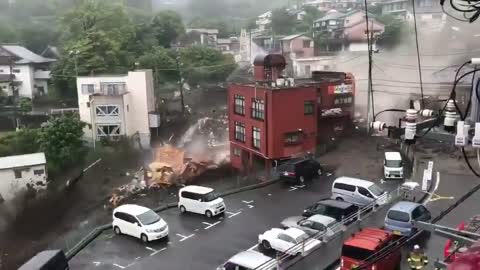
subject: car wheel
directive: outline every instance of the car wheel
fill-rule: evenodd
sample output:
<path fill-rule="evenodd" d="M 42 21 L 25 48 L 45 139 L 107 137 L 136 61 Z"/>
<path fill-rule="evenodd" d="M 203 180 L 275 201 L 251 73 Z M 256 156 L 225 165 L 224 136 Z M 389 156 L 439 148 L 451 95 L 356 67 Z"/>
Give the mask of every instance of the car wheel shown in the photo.
<path fill-rule="evenodd" d="M 341 197 L 337 197 L 336 200 L 339 201 L 343 201 L 345 200 Z"/>
<path fill-rule="evenodd" d="M 205 214 L 207 218 L 211 218 L 213 215 L 211 211 L 209 210 L 208 209 L 205 213 Z"/>
<path fill-rule="evenodd" d="M 141 234 L 141 241 L 144 243 L 148 243 L 148 238 L 145 234 Z"/>
<path fill-rule="evenodd" d="M 263 240 L 262 243 L 263 248 L 267 250 L 270 250 L 271 249 L 271 245 L 270 244 L 267 240 Z"/>
<path fill-rule="evenodd" d="M 304 184 L 305 182 L 305 177 L 304 176 L 300 176 L 299 179 L 300 184 Z"/>
<path fill-rule="evenodd" d="M 115 234 L 117 235 L 121 235 L 122 234 L 120 228 L 117 226 L 115 226 L 114 229 Z"/>
<path fill-rule="evenodd" d="M 185 213 L 186 212 L 186 208 L 182 205 L 181 207 L 180 205 L 180 211 L 181 213 Z"/>

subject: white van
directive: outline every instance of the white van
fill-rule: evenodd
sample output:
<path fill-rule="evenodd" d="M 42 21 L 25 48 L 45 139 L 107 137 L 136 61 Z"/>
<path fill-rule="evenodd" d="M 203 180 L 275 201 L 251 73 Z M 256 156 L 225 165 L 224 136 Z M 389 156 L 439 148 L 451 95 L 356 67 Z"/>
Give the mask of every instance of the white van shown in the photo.
<path fill-rule="evenodd" d="M 273 259 L 257 251 L 250 250 L 248 251 L 244 251 L 239 253 L 235 255 L 231 258 L 225 263 L 221 266 L 216 269 L 219 270 L 276 270 L 276 264 Z"/>
<path fill-rule="evenodd" d="M 400 153 L 398 152 L 385 152 L 384 167 L 384 178 L 387 179 L 402 179 L 404 178 L 404 174 L 403 161 Z"/>
<path fill-rule="evenodd" d="M 345 201 L 356 205 L 363 206 L 367 205 L 375 201 L 377 205 L 382 205 L 387 203 L 388 196 L 387 192 L 380 187 L 374 183 L 369 181 L 354 178 L 346 177 L 339 177 L 333 182 L 332 189 L 332 199 L 341 201 Z"/>
<path fill-rule="evenodd" d="M 226 207 L 223 199 L 217 196 L 217 195 L 212 188 L 191 185 L 181 188 L 179 191 L 179 198 L 178 207 L 182 213 L 191 212 L 205 215 L 209 218 L 220 214 L 224 212 Z"/>

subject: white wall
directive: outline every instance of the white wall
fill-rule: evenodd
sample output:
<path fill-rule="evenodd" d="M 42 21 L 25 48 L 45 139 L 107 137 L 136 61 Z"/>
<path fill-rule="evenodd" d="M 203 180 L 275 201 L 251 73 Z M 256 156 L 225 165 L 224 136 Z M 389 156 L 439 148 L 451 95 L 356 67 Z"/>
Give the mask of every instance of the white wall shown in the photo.
<path fill-rule="evenodd" d="M 18 86 L 19 92 L 19 96 L 33 98 L 34 78 L 34 70 L 33 66 L 27 65 L 15 65 L 13 69 L 17 69 L 21 71 L 18 73 L 13 73 L 15 76 L 15 81 L 21 81 L 22 83 Z M 10 74 L 10 67 L 7 65 L 0 65 L 0 74 Z"/>
<path fill-rule="evenodd" d="M 31 185 L 38 190 L 46 188 L 46 180 L 47 178 L 45 165 L 39 165 L 35 166 L 29 167 L 22 169 L 22 178 L 16 179 L 13 169 L 0 170 L 0 195 L 5 201 L 9 201 L 15 198 L 18 193 L 26 190 L 27 185 Z M 44 171 L 43 175 L 34 175 L 34 170 L 42 170 Z M 40 185 L 36 184 L 38 183 L 43 183 Z"/>
<path fill-rule="evenodd" d="M 336 66 L 334 62 L 335 62 L 334 58 L 330 57 L 316 57 L 314 58 L 309 58 L 294 60 L 293 64 L 295 75 L 295 77 L 304 78 L 310 78 L 312 71 L 335 71 Z M 307 74 L 307 66 L 310 66 L 310 72 Z"/>

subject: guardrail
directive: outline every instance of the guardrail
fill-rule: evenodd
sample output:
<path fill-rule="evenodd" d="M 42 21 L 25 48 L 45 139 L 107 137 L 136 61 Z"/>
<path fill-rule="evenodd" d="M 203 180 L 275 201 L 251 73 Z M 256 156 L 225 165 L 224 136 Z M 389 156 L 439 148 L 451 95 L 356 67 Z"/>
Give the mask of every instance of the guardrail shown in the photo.
<path fill-rule="evenodd" d="M 402 194 L 400 186 L 398 188 L 386 194 L 369 204 L 361 208 L 356 212 L 342 219 L 342 221 L 336 223 L 330 227 L 324 232 L 320 232 L 306 239 L 277 256 L 271 260 L 254 269 L 257 270 L 267 270 L 284 269 L 285 267 L 279 268 L 285 263 L 287 259 L 291 258 L 292 254 L 301 254 L 299 255 L 297 261 L 322 247 L 324 243 L 327 243 L 332 240 L 343 235 L 348 226 L 352 225 L 356 222 L 359 222 L 379 209 L 387 205 L 401 197 Z M 312 242 L 312 240 L 320 240 L 321 242 L 318 246 L 314 248 L 307 253 L 305 251 L 305 246 Z M 382 204 L 378 202 L 385 199 L 383 196 L 387 196 L 387 202 Z M 334 233 L 330 236 L 327 233 L 329 229 Z"/>

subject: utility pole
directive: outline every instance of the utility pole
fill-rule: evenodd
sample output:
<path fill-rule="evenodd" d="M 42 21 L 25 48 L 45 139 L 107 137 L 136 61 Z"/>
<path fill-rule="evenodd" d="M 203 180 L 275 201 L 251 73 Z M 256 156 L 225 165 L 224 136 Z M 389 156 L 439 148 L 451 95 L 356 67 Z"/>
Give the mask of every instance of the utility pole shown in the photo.
<path fill-rule="evenodd" d="M 185 108 L 183 90 L 183 80 L 181 71 L 180 66 L 180 60 L 181 62 L 179 50 L 177 47 L 176 65 L 177 70 L 178 74 L 179 82 L 179 86 L 181 102 L 182 110 L 182 114 L 186 113 L 185 112 Z"/>
<path fill-rule="evenodd" d="M 18 98 L 19 94 L 17 89 L 15 89 L 14 80 L 13 70 L 14 68 L 14 57 L 12 56 L 8 56 L 9 68 L 10 72 L 9 77 L 9 81 L 12 92 L 13 97 L 14 117 L 13 115 L 14 120 L 14 124 L 15 130 L 17 130 L 19 126 L 18 119 L 18 107 L 17 109 L 18 103 Z"/>
<path fill-rule="evenodd" d="M 366 21 L 366 31 L 368 47 L 369 68 L 368 73 L 368 81 L 367 102 L 367 132 L 369 135 L 370 131 L 370 125 L 371 113 L 370 109 L 371 105 L 373 107 L 372 78 L 372 41 L 370 37 L 373 35 L 373 30 L 371 35 L 370 31 L 369 28 L 368 5 L 367 0 L 364 0 Z M 373 109 L 372 110 L 372 114 L 374 114 Z"/>

